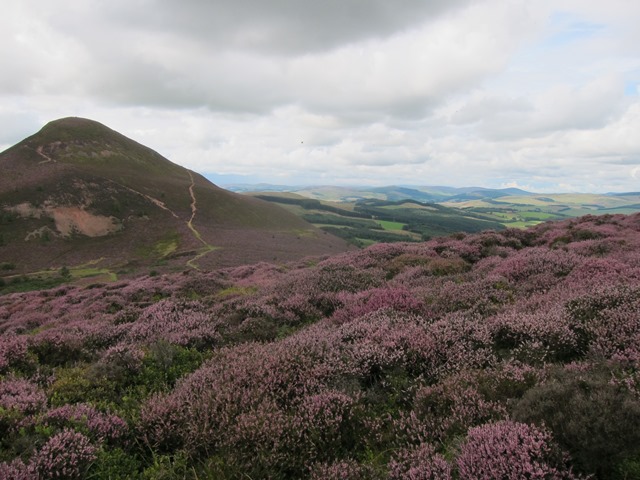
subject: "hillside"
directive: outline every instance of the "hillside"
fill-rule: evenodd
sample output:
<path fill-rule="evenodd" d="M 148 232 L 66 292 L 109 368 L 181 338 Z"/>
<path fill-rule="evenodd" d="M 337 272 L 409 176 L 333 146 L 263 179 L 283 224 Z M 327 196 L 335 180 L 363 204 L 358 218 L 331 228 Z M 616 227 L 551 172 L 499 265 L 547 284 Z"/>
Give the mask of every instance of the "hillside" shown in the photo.
<path fill-rule="evenodd" d="M 378 244 L 359 251 L 283 265 L 264 263 L 204 272 L 195 271 L 0 296 L 0 478 L 48 478 L 66 468 L 69 478 L 253 478 L 334 480 L 431 478 L 457 480 L 536 478 L 618 480 L 640 477 L 640 214 L 591 216 L 542 224 L 532 228 L 455 235 L 418 243 Z"/>
<path fill-rule="evenodd" d="M 573 218 L 589 214 L 628 214 L 640 211 L 640 193 L 634 192 L 611 194 L 574 193 L 570 194 L 539 194 L 515 188 L 493 189 L 477 187 L 468 187 L 460 188 L 437 186 L 425 186 L 403 187 L 396 186 L 376 187 L 330 187 L 326 186 L 308 187 L 300 187 L 265 185 L 236 185 L 228 188 L 245 194 L 274 196 L 295 195 L 323 202 L 328 202 L 346 209 L 352 209 L 354 205 L 374 200 L 391 203 L 398 202 L 414 202 L 436 204 L 450 209 L 447 215 L 450 219 L 457 218 L 479 218 L 489 222 L 496 222 L 506 227 L 514 227 L 519 228 L 531 226 L 550 220 Z M 448 234 L 451 230 L 435 228 L 429 236 Z M 472 232 L 477 230 L 469 228 L 453 225 L 454 229 Z"/>
<path fill-rule="evenodd" d="M 489 216 L 478 213 L 468 212 L 432 203 L 422 203 L 416 200 L 409 199 L 394 201 L 370 199 L 361 199 L 354 202 L 331 202 L 307 198 L 295 193 L 282 193 L 263 192 L 250 194 L 256 198 L 275 203 L 283 207 L 326 232 L 342 238 L 359 247 L 368 246 L 375 243 L 384 242 L 391 243 L 396 242 L 421 241 L 434 237 L 445 236 L 460 232 L 473 233 L 492 229 L 497 230 L 505 228 L 500 222 Z"/>
<path fill-rule="evenodd" d="M 228 266 L 265 260 L 286 261 L 306 256 L 343 251 L 347 248 L 344 242 L 320 231 L 277 206 L 218 188 L 203 177 L 169 161 L 156 152 L 94 121 L 78 118 L 65 118 L 48 123 L 42 130 L 0 154 L 0 264 L 12 275 L 69 267 L 73 275 L 88 271 L 135 271 L 141 268 L 167 269 Z"/>

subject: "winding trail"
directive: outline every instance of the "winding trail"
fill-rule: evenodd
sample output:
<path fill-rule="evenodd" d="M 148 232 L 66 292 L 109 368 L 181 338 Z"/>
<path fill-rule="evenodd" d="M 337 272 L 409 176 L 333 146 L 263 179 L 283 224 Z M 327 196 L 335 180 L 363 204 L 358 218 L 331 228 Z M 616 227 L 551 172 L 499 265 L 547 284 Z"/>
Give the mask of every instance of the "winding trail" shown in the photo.
<path fill-rule="evenodd" d="M 189 267 L 200 270 L 196 262 L 203 257 L 212 251 L 216 250 L 218 247 L 211 245 L 205 241 L 200 233 L 193 224 L 195 218 L 197 213 L 197 201 L 194 190 L 195 182 L 192 172 L 187 170 L 190 180 L 189 192 L 191 199 L 191 203 L 190 205 L 192 214 L 187 224 L 188 228 L 190 229 L 194 236 L 203 246 L 200 252 L 186 263 Z"/>
<path fill-rule="evenodd" d="M 51 162 L 56 163 L 56 160 L 47 155 L 43 152 L 43 146 L 41 145 L 37 147 L 36 152 L 38 155 L 44 158 L 44 160 L 40 161 L 39 164 L 43 164 Z"/>
<path fill-rule="evenodd" d="M 190 184 L 188 189 L 191 200 L 190 206 L 191 210 L 191 216 L 187 222 L 187 226 L 194 236 L 202 245 L 200 252 L 187 262 L 186 265 L 197 270 L 200 269 L 196 262 L 209 253 L 219 248 L 212 245 L 207 242 L 196 228 L 193 223 L 197 214 L 197 201 L 195 193 L 195 180 L 191 171 L 187 170 L 190 180 Z M 157 206 L 162 209 L 169 212 L 175 218 L 180 218 L 177 214 L 165 205 L 162 201 L 117 182 L 110 180 L 114 183 L 134 193 L 143 197 Z M 56 163 L 56 160 L 47 155 L 43 150 L 44 146 L 40 145 L 35 149 L 36 153 L 44 159 L 38 164 L 52 163 Z"/>

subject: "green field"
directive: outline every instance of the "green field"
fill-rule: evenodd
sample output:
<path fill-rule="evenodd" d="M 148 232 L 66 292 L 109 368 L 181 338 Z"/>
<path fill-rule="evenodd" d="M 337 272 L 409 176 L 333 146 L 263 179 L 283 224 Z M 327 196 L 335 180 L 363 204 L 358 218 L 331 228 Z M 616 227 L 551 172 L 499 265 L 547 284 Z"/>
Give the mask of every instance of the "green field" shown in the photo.
<path fill-rule="evenodd" d="M 403 230 L 406 226 L 406 224 L 405 223 L 390 221 L 381 220 L 376 222 L 383 226 L 381 227 L 385 230 L 390 231 L 399 231 Z"/>

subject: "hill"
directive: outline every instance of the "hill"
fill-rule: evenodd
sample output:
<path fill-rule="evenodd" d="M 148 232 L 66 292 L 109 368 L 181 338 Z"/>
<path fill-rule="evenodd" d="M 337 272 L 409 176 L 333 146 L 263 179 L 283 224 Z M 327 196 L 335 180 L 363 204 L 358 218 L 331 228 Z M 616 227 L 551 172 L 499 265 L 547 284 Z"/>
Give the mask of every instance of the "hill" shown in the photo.
<path fill-rule="evenodd" d="M 515 188 L 493 189 L 474 187 L 457 188 L 440 186 L 388 187 L 300 187 L 265 185 L 256 186 L 239 185 L 228 187 L 236 191 L 255 196 L 268 196 L 273 198 L 288 195 L 296 195 L 326 203 L 341 209 L 352 210 L 358 205 L 364 205 L 373 200 L 387 202 L 387 210 L 395 204 L 404 203 L 404 221 L 400 222 L 408 228 L 412 225 L 421 224 L 427 227 L 415 229 L 417 234 L 431 236 L 446 235 L 456 230 L 474 232 L 480 224 L 477 220 L 485 221 L 486 228 L 494 229 L 498 223 L 504 227 L 528 227 L 550 220 L 573 218 L 589 214 L 628 214 L 640 211 L 640 194 L 636 192 L 609 194 L 539 194 Z M 447 207 L 445 220 L 435 218 L 432 223 L 426 217 L 424 209 L 414 210 L 422 204 L 428 203 Z M 343 228 L 341 234 L 355 243 L 375 240 L 375 232 L 369 232 L 368 237 L 362 238 L 361 231 L 350 232 Z M 290 210 L 304 217 L 306 213 L 296 209 Z M 385 235 L 384 241 L 394 241 L 394 237 Z M 318 226 L 323 227 L 323 223 L 319 221 Z"/>
<path fill-rule="evenodd" d="M 171 162 L 156 152 L 94 121 L 80 118 L 65 118 L 48 123 L 42 130 L 0 154 L 0 263 L 11 275 L 68 267 L 74 275 L 84 271 L 127 271 L 142 268 L 170 268 L 227 266 L 266 260 L 286 261 L 305 256 L 343 251 L 347 248 L 344 242 L 319 230 L 277 206 L 218 188 L 200 175 Z"/>
<path fill-rule="evenodd" d="M 439 236 L 445 236 L 460 232 L 470 233 L 505 228 L 502 224 L 493 218 L 479 213 L 468 212 L 432 203 L 424 203 L 410 199 L 394 201 L 371 199 L 361 199 L 354 202 L 331 202 L 308 198 L 294 193 L 283 193 L 263 192 L 251 194 L 257 198 L 278 204 L 325 231 L 342 238 L 357 246 L 361 247 L 380 242 L 390 243 L 411 241 L 416 242 Z"/>
<path fill-rule="evenodd" d="M 638 478 L 640 458 L 640 214 L 591 216 L 545 223 L 532 228 L 455 235 L 418 243 L 381 244 L 321 259 L 280 265 L 264 263 L 204 272 L 195 271 L 0 296 L 0 478 L 54 478 L 63 470 L 69 478 L 265 478 L 405 480 L 423 478 L 471 480 L 536 478 L 613 480 Z"/>

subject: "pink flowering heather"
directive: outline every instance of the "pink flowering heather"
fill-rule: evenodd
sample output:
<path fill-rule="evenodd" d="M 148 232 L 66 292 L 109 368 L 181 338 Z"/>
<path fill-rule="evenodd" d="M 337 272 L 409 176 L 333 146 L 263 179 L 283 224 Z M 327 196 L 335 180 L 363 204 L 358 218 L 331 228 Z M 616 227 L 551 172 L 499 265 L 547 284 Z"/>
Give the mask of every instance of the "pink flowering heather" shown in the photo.
<path fill-rule="evenodd" d="M 389 464 L 389 480 L 449 480 L 453 479 L 451 466 L 442 455 L 438 454 L 432 445 L 426 443 L 414 448 L 402 450 L 395 454 Z"/>
<path fill-rule="evenodd" d="M 83 478 L 86 471 L 90 464 L 96 457 L 96 448 L 92 446 L 88 438 L 82 434 L 68 429 L 66 429 L 52 437 L 42 447 L 31 459 L 29 468 L 36 473 L 37 478 L 52 478 L 69 480 Z"/>
<path fill-rule="evenodd" d="M 14 410 L 22 414 L 32 414 L 38 412 L 46 405 L 47 399 L 43 390 L 39 388 L 36 384 L 28 380 L 17 378 L 8 378 L 0 381 L 0 407 L 9 410 Z"/>
<path fill-rule="evenodd" d="M 4 480 L 33 480 L 38 478 L 33 471 L 28 468 L 21 459 L 15 459 L 10 462 L 0 462 L 0 478 Z"/>
<path fill-rule="evenodd" d="M 354 418 L 358 409 L 356 405 L 356 400 L 345 394 L 337 391 L 326 391 L 313 395 L 307 396 L 294 414 L 291 423 L 291 429 L 297 456 L 311 461 L 334 457 L 349 447 L 356 439 L 354 434 L 355 422 Z"/>
<path fill-rule="evenodd" d="M 21 336 L 6 334 L 8 335 L 2 334 L 0 337 L 0 373 L 17 364 L 26 360 L 27 352 L 27 339 Z"/>
<path fill-rule="evenodd" d="M 460 448 L 460 452 L 456 460 L 460 480 L 492 480 L 499 479 L 510 480 L 533 479 L 568 479 L 577 478 L 563 464 L 563 458 L 548 433 L 530 425 L 508 421 L 502 421 L 470 429 L 466 439 Z"/>
<path fill-rule="evenodd" d="M 413 410 L 407 415 L 400 418 L 396 423 L 399 440 L 405 437 L 405 442 L 411 443 L 430 442 L 441 442 L 450 437 L 464 433 L 469 428 L 504 416 L 506 412 L 503 406 L 494 401 L 487 400 L 480 392 L 475 378 L 468 375 L 459 375 L 447 379 L 432 386 L 424 387 L 416 392 Z"/>
<path fill-rule="evenodd" d="M 317 463 L 311 467 L 310 480 L 354 480 L 383 478 L 372 467 L 360 464 L 353 460 L 349 459 L 330 463 Z"/>
<path fill-rule="evenodd" d="M 492 317 L 489 321 L 497 350 L 511 350 L 510 354 L 522 361 L 543 363 L 547 361 L 562 359 L 570 359 L 580 355 L 585 352 L 580 351 L 579 340 L 572 326 L 563 309 L 556 306 L 543 311 L 528 313 L 513 311 Z"/>
<path fill-rule="evenodd" d="M 212 345 L 219 340 L 218 323 L 204 310 L 202 305 L 197 302 L 176 303 L 170 300 L 163 300 L 146 308 L 136 322 L 127 327 L 126 337 L 129 342 L 142 343 L 150 343 L 160 340 L 183 346 L 203 346 Z"/>
<path fill-rule="evenodd" d="M 343 293 L 339 295 L 339 302 L 346 306 L 333 314 L 333 320 L 338 324 L 350 321 L 363 315 L 383 309 L 392 310 L 402 312 L 410 312 L 419 313 L 422 306 L 421 302 L 414 297 L 411 292 L 403 288 L 378 288 L 355 294 Z"/>
<path fill-rule="evenodd" d="M 304 462 L 303 457 L 297 455 L 298 451 L 292 435 L 289 418 L 282 409 L 273 402 L 266 400 L 255 406 L 240 412 L 219 436 L 218 448 L 226 453 L 225 457 L 228 465 L 246 473 L 253 472 L 258 475 L 260 471 L 269 470 L 276 471 L 294 467 Z M 260 451 L 259 458 L 255 456 Z"/>
<path fill-rule="evenodd" d="M 423 344 L 429 341 L 422 338 L 427 335 L 426 326 L 426 321 L 421 317 L 388 311 L 378 311 L 360 317 L 339 327 L 336 331 L 349 359 L 349 363 L 362 378 L 372 380 L 386 369 L 407 365 L 416 366 L 418 362 L 422 363 L 419 357 Z"/>
<path fill-rule="evenodd" d="M 98 364 L 111 367 L 111 368 L 122 369 L 129 373 L 136 373 L 141 369 L 143 360 L 145 355 L 143 349 L 136 345 L 129 345 L 120 343 L 108 348 L 102 355 Z"/>
<path fill-rule="evenodd" d="M 572 300 L 566 304 L 566 309 L 569 316 L 576 324 L 575 329 L 589 342 L 591 355 L 602 358 L 622 360 L 627 359 L 633 363 L 640 355 L 640 318 L 638 314 L 640 307 L 640 291 L 637 287 L 632 289 L 623 286 L 600 289 Z"/>
<path fill-rule="evenodd" d="M 128 426 L 120 417 L 99 412 L 94 408 L 85 404 L 76 404 L 74 405 L 65 405 L 48 411 L 44 418 L 44 423 L 51 425 L 80 425 L 86 428 L 91 437 L 96 439 L 100 443 L 107 441 L 112 442 L 116 441 L 122 438 L 127 434 Z"/>
<path fill-rule="evenodd" d="M 640 214 L 595 216 L 545 223 L 530 229 L 455 235 L 419 243 L 379 245 L 344 254 L 279 265 L 265 263 L 208 272 L 190 271 L 87 286 L 72 286 L 0 296 L 0 459 L 0 478 L 55 477 L 54 471 L 71 478 L 109 473 L 117 462 L 150 477 L 160 473 L 179 477 L 187 470 L 200 478 L 392 478 L 397 479 L 574 478 L 550 435 L 571 453 L 573 468 L 600 479 L 633 477 L 637 464 L 637 401 L 640 396 Z M 45 394 L 48 377 L 56 379 Z"/>
<path fill-rule="evenodd" d="M 561 278 L 569 274 L 580 261 L 579 256 L 560 250 L 550 250 L 541 246 L 520 251 L 503 261 L 495 273 L 505 277 L 509 280 L 519 282 L 528 290 L 545 290 L 559 282 Z"/>

